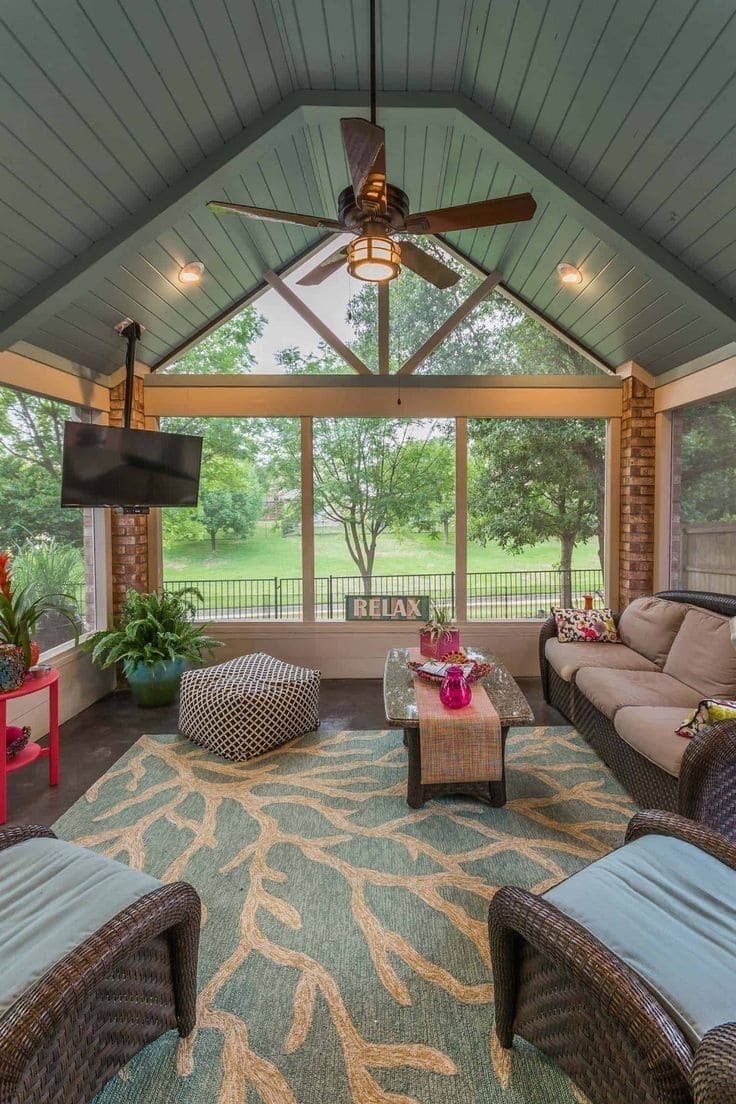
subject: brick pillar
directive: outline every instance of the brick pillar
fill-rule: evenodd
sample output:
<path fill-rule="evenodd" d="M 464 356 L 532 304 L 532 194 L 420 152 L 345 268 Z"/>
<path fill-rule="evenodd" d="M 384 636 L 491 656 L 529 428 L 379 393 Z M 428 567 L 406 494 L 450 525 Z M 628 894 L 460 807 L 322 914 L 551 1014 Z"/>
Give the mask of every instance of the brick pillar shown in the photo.
<path fill-rule="evenodd" d="M 654 568 L 655 467 L 655 423 L 653 390 L 642 380 L 631 375 L 623 380 L 623 399 L 621 433 L 619 587 L 619 608 L 623 609 L 636 597 L 652 593 Z"/>
<path fill-rule="evenodd" d="M 146 515 L 126 515 L 113 510 L 111 514 L 111 542 L 113 615 L 116 619 L 121 611 L 127 590 L 147 591 L 149 587 L 148 572 L 148 519 Z M 144 429 L 143 382 L 137 375 L 134 380 L 134 389 L 131 428 Z M 122 426 L 124 411 L 124 382 L 111 390 L 110 401 L 110 426 Z"/>

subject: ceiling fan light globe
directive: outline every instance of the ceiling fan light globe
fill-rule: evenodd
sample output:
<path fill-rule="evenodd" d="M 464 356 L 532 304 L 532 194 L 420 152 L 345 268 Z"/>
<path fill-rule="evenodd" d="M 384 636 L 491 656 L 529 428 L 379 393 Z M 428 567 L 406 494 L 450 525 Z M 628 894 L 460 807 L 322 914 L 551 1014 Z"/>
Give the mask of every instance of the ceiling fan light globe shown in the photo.
<path fill-rule="evenodd" d="M 367 282 L 385 282 L 395 279 L 401 272 L 401 255 L 399 245 L 390 238 L 376 235 L 361 235 L 348 244 L 347 251 L 348 270 L 351 276 Z"/>

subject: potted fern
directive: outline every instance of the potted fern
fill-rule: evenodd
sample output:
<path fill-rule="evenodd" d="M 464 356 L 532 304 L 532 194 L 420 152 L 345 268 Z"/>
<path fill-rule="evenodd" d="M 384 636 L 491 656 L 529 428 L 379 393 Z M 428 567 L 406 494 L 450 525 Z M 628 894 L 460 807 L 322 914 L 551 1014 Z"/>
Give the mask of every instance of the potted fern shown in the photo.
<path fill-rule="evenodd" d="M 174 701 L 186 662 L 199 663 L 221 643 L 206 635 L 207 625 L 194 625 L 196 608 L 194 599 L 203 600 L 201 595 L 193 586 L 177 591 L 165 590 L 143 594 L 129 589 L 120 619 L 112 629 L 97 632 L 85 642 L 84 647 L 92 653 L 92 661 L 104 669 L 121 662 L 134 699 L 139 706 L 149 707 L 169 705 Z"/>

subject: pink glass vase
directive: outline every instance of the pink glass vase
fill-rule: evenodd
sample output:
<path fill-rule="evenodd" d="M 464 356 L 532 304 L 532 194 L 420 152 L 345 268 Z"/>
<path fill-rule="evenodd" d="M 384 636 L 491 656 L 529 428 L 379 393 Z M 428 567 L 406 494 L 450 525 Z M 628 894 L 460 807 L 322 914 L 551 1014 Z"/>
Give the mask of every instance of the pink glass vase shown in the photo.
<path fill-rule="evenodd" d="M 447 671 L 441 685 L 439 694 L 441 702 L 448 708 L 457 709 L 465 707 L 471 702 L 472 692 L 469 684 L 464 676 L 461 668 L 457 666 L 450 666 Z"/>

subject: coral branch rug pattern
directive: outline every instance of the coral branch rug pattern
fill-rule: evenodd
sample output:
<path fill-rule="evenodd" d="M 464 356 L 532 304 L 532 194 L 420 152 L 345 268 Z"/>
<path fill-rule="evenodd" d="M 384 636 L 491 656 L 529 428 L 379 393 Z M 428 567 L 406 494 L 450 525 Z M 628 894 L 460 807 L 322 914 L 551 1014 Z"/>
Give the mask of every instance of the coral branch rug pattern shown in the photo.
<path fill-rule="evenodd" d="M 98 1104 L 430 1104 L 575 1104 L 584 1098 L 539 1052 L 519 1041 L 506 1053 L 495 1044 L 486 918 L 488 903 L 499 884 L 514 883 L 539 892 L 618 844 L 634 807 L 610 773 L 570 727 L 512 730 L 508 748 L 509 804 L 499 810 L 462 798 L 437 800 L 416 811 L 405 804 L 406 754 L 399 731 L 317 732 L 249 763 L 228 763 L 175 736 L 145 736 L 55 825 L 59 835 L 129 863 L 166 881 L 185 879 L 195 886 L 203 900 L 198 1031 L 184 1042 L 171 1032 L 139 1054 L 101 1093 Z"/>

